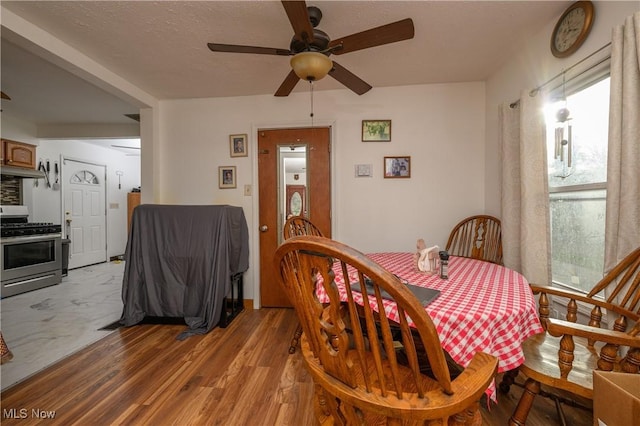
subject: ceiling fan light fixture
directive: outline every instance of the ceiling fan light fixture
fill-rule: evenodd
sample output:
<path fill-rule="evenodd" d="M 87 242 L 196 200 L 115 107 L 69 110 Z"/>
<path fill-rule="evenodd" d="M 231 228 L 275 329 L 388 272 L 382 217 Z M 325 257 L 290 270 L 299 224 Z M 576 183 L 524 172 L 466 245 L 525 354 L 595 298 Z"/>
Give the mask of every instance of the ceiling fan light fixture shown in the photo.
<path fill-rule="evenodd" d="M 306 52 L 301 52 L 293 56 L 290 62 L 292 69 L 299 78 L 308 81 L 316 81 L 325 77 L 332 68 L 333 64 L 329 57 L 319 52 L 315 52 L 305 51 Z"/>

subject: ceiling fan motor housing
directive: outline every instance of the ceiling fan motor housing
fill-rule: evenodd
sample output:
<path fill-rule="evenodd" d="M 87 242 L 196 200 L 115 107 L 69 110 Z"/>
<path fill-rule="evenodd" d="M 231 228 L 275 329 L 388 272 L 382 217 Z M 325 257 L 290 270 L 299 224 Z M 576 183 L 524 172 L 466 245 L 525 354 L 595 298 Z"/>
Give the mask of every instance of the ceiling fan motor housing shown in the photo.
<path fill-rule="evenodd" d="M 330 37 L 323 31 L 314 27 L 314 37 L 312 42 L 308 43 L 297 39 L 296 36 L 293 37 L 290 44 L 290 48 L 291 52 L 295 53 L 299 53 L 303 51 L 314 51 L 321 52 L 327 49 L 328 45 L 330 41 Z"/>

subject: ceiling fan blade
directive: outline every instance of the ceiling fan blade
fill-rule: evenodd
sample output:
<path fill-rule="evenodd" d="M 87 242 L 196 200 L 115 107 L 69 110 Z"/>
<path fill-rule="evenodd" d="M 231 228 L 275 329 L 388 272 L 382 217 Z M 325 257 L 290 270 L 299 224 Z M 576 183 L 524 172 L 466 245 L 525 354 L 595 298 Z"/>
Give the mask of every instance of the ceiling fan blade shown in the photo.
<path fill-rule="evenodd" d="M 412 19 L 408 18 L 406 19 L 371 29 L 344 37 L 335 39 L 330 42 L 329 48 L 337 48 L 331 52 L 337 55 L 400 41 L 410 39 L 414 37 L 414 27 Z"/>
<path fill-rule="evenodd" d="M 10 97 L 5 93 L 1 91 L 0 92 L 1 99 L 10 100 L 11 100 L 11 97 Z"/>
<path fill-rule="evenodd" d="M 333 62 L 333 67 L 329 74 L 332 77 L 357 94 L 361 95 L 369 91 L 373 87 L 334 61 Z"/>
<path fill-rule="evenodd" d="M 280 97 L 284 97 L 289 95 L 296 85 L 300 79 L 292 70 L 287 76 L 281 85 L 276 92 L 274 96 Z"/>
<path fill-rule="evenodd" d="M 282 3 L 286 12 L 295 34 L 295 37 L 299 40 L 308 43 L 312 42 L 314 38 L 312 25 L 310 21 L 305 1 L 282 1 Z"/>
<path fill-rule="evenodd" d="M 260 54 L 273 55 L 290 56 L 291 54 L 290 50 L 275 48 L 259 47 L 249 46 L 235 45 L 212 43 L 207 43 L 207 45 L 211 51 L 218 52 L 245 53 Z"/>

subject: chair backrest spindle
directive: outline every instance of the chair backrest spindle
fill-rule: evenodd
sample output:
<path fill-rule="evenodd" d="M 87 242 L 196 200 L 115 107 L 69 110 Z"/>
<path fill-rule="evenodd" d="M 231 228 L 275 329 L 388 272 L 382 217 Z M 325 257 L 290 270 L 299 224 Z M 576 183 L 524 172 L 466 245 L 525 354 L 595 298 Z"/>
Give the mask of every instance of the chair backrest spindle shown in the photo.
<path fill-rule="evenodd" d="M 628 255 L 618 264 L 588 293 L 588 297 L 593 297 L 608 287 L 615 281 L 618 281 L 606 297 L 606 301 L 617 305 L 630 311 L 634 311 L 640 314 L 640 247 Z"/>
<path fill-rule="evenodd" d="M 319 228 L 315 225 L 308 219 L 302 216 L 293 216 L 287 219 L 283 227 L 284 240 L 294 236 L 306 235 L 323 236 L 323 235 Z"/>

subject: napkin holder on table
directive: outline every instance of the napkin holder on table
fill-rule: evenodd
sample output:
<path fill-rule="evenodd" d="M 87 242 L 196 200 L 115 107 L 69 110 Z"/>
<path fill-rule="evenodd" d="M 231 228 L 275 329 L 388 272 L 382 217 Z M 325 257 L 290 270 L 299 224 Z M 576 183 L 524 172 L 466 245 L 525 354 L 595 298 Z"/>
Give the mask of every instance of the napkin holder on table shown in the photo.
<path fill-rule="evenodd" d="M 418 269 L 423 272 L 432 273 L 438 273 L 437 262 L 439 250 L 438 245 L 420 250 L 418 259 L 417 264 Z"/>

